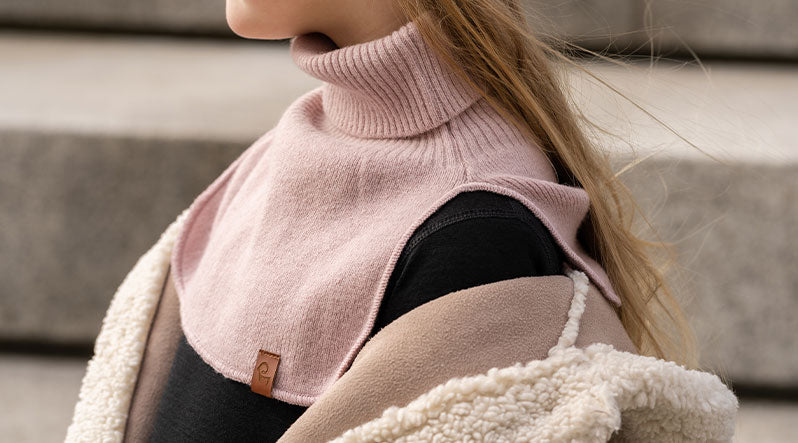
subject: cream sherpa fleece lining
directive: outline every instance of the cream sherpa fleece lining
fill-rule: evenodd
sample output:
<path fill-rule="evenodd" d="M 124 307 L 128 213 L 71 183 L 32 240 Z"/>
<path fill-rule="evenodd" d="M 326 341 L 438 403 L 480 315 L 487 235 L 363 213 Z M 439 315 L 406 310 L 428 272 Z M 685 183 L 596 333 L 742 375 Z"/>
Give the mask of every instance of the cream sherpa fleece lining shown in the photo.
<path fill-rule="evenodd" d="M 139 259 L 118 288 L 110 304 L 94 346 L 94 355 L 89 362 L 82 383 L 72 422 L 67 431 L 66 442 L 122 442 L 128 413 L 150 327 L 168 268 L 171 250 L 188 211 L 186 208 L 161 235 L 158 241 Z"/>
<path fill-rule="evenodd" d="M 615 350 L 612 346 L 598 343 L 583 349 L 574 347 L 588 287 L 587 277 L 582 272 L 569 272 L 575 288 L 569 317 L 557 345 L 550 350 L 548 358 L 502 368 L 494 368 L 480 375 L 452 379 L 434 388 L 403 407 L 390 406 L 377 418 L 343 433 L 335 442 L 376 441 L 607 441 L 615 430 L 622 429 L 623 439 L 632 441 L 731 441 L 738 404 L 735 396 L 712 374 L 684 369 L 674 363 Z M 164 232 L 154 246 L 142 256 L 121 284 L 112 300 L 95 344 L 95 354 L 88 365 L 66 441 L 121 442 L 147 336 L 167 270 L 172 247 L 186 214 L 185 210 Z"/>

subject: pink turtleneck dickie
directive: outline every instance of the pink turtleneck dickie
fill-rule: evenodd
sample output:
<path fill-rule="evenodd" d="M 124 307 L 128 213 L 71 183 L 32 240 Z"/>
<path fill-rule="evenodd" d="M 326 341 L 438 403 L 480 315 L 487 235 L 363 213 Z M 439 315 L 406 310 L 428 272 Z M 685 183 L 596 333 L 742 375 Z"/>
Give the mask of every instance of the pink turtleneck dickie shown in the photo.
<path fill-rule="evenodd" d="M 413 21 L 388 35 L 370 42 L 339 48 L 321 34 L 306 34 L 291 40 L 292 58 L 299 68 L 325 83 L 300 97 L 287 109 L 276 126 L 253 143 L 192 203 L 172 255 L 172 270 L 180 304 L 181 325 L 189 343 L 209 366 L 228 378 L 249 384 L 260 348 L 281 355 L 271 394 L 275 399 L 307 407 L 344 373 L 370 333 L 389 277 L 406 241 L 420 223 L 460 191 L 487 190 L 516 198 L 537 215 L 564 250 L 571 266 L 584 270 L 609 301 L 620 304 L 602 268 L 581 249 L 575 235 L 590 206 L 585 190 L 558 184 L 543 153 L 446 66 L 426 44 Z"/>

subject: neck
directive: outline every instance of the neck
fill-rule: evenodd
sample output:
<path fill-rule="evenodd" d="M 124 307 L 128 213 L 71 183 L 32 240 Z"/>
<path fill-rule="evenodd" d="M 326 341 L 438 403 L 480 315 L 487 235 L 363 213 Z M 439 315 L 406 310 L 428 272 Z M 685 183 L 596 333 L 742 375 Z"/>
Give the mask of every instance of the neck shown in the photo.
<path fill-rule="evenodd" d="M 364 7 L 361 0 L 345 0 L 342 5 L 337 5 L 332 16 L 326 17 L 324 26 L 316 31 L 324 34 L 329 38 L 340 48 L 370 41 L 386 36 L 409 21 L 395 6 L 393 0 L 369 0 L 368 7 Z"/>

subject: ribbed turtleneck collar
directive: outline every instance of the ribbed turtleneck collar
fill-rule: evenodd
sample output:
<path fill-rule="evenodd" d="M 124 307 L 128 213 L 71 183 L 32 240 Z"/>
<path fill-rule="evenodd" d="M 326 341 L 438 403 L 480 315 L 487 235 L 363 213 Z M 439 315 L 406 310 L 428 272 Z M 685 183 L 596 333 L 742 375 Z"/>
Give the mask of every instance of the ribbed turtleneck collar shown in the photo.
<path fill-rule="evenodd" d="M 342 131 L 354 136 L 372 138 L 407 137 L 420 134 L 441 125 L 470 106 L 479 98 L 479 94 L 455 74 L 424 40 L 415 22 L 411 21 L 390 34 L 375 40 L 341 48 L 325 35 L 317 33 L 296 36 L 291 42 L 291 54 L 298 67 L 310 75 L 323 81 L 323 110 Z"/>

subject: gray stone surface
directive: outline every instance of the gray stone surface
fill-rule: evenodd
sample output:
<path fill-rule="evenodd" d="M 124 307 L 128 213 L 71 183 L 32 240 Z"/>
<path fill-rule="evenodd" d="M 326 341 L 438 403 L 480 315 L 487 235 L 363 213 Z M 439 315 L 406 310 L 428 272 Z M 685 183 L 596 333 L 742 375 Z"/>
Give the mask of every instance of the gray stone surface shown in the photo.
<path fill-rule="evenodd" d="M 166 37 L 20 32 L 0 32 L 0 52 L 3 58 L 0 83 L 0 128 L 49 132 L 60 131 L 96 134 L 119 134 L 145 138 L 189 139 L 244 143 L 254 139 L 278 120 L 285 107 L 298 96 L 320 83 L 302 73 L 292 62 L 285 45 L 273 42 L 196 40 Z"/>
<path fill-rule="evenodd" d="M 146 0 L 136 1 L 114 0 L 85 0 L 66 2 L 47 0 L 3 0 L 0 4 L 0 24 L 21 25 L 68 27 L 91 29 L 159 31 L 229 35 L 234 35 L 226 25 L 225 12 L 225 1 L 219 0 Z"/>
<path fill-rule="evenodd" d="M 0 402 L 0 433 L 4 441 L 23 443 L 63 441 L 67 428 L 71 421 L 82 378 L 85 372 L 86 361 L 77 359 L 58 359 L 0 354 L 0 399 L 14 398 L 15 402 L 5 401 Z M 742 399 L 735 432 L 735 443 L 783 443 L 794 442 L 795 423 L 798 418 L 798 403 L 776 403 Z"/>
<path fill-rule="evenodd" d="M 734 441 L 740 443 L 787 443 L 796 441 L 795 427 L 798 420 L 798 405 L 794 403 L 758 401 L 747 401 L 743 398 L 738 415 Z"/>
<path fill-rule="evenodd" d="M 623 47 L 633 44 L 639 36 L 635 34 L 640 28 L 639 11 L 635 1 L 625 0 L 567 0 L 554 2 L 547 0 L 530 0 L 525 3 L 527 14 L 533 30 L 537 33 L 543 35 L 550 35 L 575 41 L 589 48 L 602 48 L 611 43 Z"/>
<path fill-rule="evenodd" d="M 592 49 L 600 49 L 609 45 L 615 50 L 628 51 L 651 46 L 669 53 L 676 51 L 684 54 L 692 50 L 702 54 L 763 57 L 798 58 L 798 28 L 794 24 L 798 15 L 798 3 L 792 0 L 751 1 L 747 0 L 705 0 L 700 2 L 679 0 L 660 0 L 649 2 L 638 0 L 567 0 L 554 2 L 543 0 L 527 0 L 527 7 L 535 18 L 536 28 L 575 40 Z M 83 0 L 79 2 L 61 2 L 50 0 L 4 0 L 0 5 L 0 24 L 45 27 L 52 26 L 73 28 L 148 31 L 235 36 L 226 24 L 224 0 L 144 0 L 132 2 L 120 0 Z"/>
<path fill-rule="evenodd" d="M 763 1 L 733 0 L 686 1 L 682 0 L 658 0 L 650 2 L 651 10 L 651 34 L 664 51 L 678 50 L 683 53 L 687 48 L 701 54 L 743 55 L 755 57 L 775 57 L 798 58 L 798 27 L 796 23 L 798 16 L 798 2 L 791 0 L 769 0 Z"/>
<path fill-rule="evenodd" d="M 10 354 L 0 354 L 0 433 L 4 442 L 29 443 L 57 442 L 64 440 L 67 428 L 71 421 L 82 378 L 85 373 L 87 361 L 82 359 L 21 356 Z"/>
<path fill-rule="evenodd" d="M 680 294 L 692 299 L 688 309 L 702 344 L 703 362 L 739 383 L 798 386 L 798 342 L 794 338 L 798 323 L 794 314 L 798 311 L 798 203 L 798 140 L 793 129 L 798 110 L 798 74 L 795 67 L 723 63 L 706 65 L 659 63 L 653 70 L 644 65 L 625 67 L 596 66 L 595 72 L 696 146 L 691 146 L 638 109 L 631 103 L 581 76 L 573 77 L 574 97 L 592 120 L 618 137 L 597 136 L 598 140 L 617 152 L 619 164 L 630 149 L 636 150 L 638 160 L 654 155 L 623 176 L 663 238 L 675 244 L 681 270 L 672 276 Z"/>
<path fill-rule="evenodd" d="M 110 298 L 128 271 L 165 228 L 245 146 L 233 143 L 159 139 L 143 139 L 109 135 L 47 134 L 24 132 L 0 131 L 0 173 L 3 183 L 0 190 L 0 269 L 0 336 L 7 340 L 22 339 L 72 343 L 90 343 L 99 331 L 100 321 Z"/>
<path fill-rule="evenodd" d="M 702 362 L 720 374 L 727 375 L 739 385 L 798 386 L 798 341 L 794 338 L 798 325 L 798 275 L 795 271 L 798 259 L 798 164 L 768 165 L 746 163 L 723 165 L 707 161 L 686 161 L 661 159 L 641 165 L 627 174 L 626 181 L 646 209 L 657 214 L 652 220 L 662 238 L 675 244 L 679 266 L 671 278 L 678 291 L 688 301 L 687 308 L 701 344 Z"/>
<path fill-rule="evenodd" d="M 166 38 L 126 38 L 92 39 L 7 33 L 0 40 L 0 50 L 9 62 L 0 74 L 0 248 L 0 272 L 0 336 L 89 343 L 94 339 L 111 295 L 138 256 L 148 248 L 164 228 L 245 147 L 275 123 L 289 102 L 319 82 L 296 71 L 284 47 L 243 42 L 178 41 Z M 796 323 L 790 314 L 798 309 L 796 222 L 798 140 L 793 133 L 798 107 L 798 77 L 795 66 L 750 65 L 714 63 L 704 67 L 661 63 L 620 68 L 603 64 L 586 65 L 721 162 L 712 161 L 636 110 L 635 106 L 575 75 L 569 79 L 575 100 L 594 121 L 620 138 L 597 138 L 623 158 L 630 145 L 642 156 L 658 153 L 625 176 L 645 208 L 659 208 L 653 218 L 666 240 L 676 240 L 682 264 L 688 269 L 683 293 L 694 295 L 691 311 L 705 345 L 706 362 L 740 383 L 798 386 L 798 355 L 793 338 Z"/>

